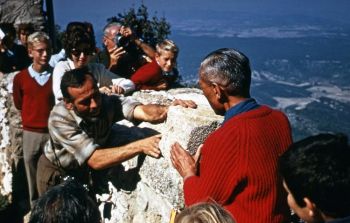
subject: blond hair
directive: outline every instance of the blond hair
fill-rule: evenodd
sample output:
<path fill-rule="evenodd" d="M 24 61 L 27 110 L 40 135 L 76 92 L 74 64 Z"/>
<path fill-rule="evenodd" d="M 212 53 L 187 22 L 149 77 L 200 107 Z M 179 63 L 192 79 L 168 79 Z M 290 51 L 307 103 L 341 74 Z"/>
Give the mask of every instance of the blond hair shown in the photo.
<path fill-rule="evenodd" d="M 28 48 L 34 47 L 32 46 L 36 43 L 38 43 L 45 42 L 49 44 L 50 44 L 50 39 L 48 35 L 44 32 L 40 31 L 32 33 L 28 36 L 27 45 L 28 43 Z"/>
<path fill-rule="evenodd" d="M 221 206 L 218 204 L 209 202 L 207 203 L 199 203 L 188 207 L 178 214 L 175 219 L 175 223 L 235 223 L 235 221 L 229 213 Z"/>
<path fill-rule="evenodd" d="M 159 54 L 161 54 L 161 51 L 167 51 L 172 52 L 175 56 L 176 58 L 179 52 L 179 49 L 173 41 L 168 39 L 165 39 L 165 40 L 161 42 L 156 45 L 156 52 Z"/>

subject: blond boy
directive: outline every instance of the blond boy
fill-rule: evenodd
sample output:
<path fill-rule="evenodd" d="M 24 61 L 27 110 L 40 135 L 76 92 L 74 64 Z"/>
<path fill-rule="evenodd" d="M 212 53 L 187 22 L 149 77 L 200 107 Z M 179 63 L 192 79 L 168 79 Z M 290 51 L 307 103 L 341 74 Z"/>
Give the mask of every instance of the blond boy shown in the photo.
<path fill-rule="evenodd" d="M 165 40 L 157 45 L 156 48 L 155 58 L 149 63 L 145 65 L 140 68 L 132 75 L 131 79 L 139 90 L 141 89 L 158 90 L 165 90 L 169 88 L 172 83 L 176 80 L 178 76 L 178 72 L 176 68 L 176 62 L 179 50 L 173 41 L 169 40 Z"/>
<path fill-rule="evenodd" d="M 36 182 L 37 160 L 43 152 L 43 147 L 49 138 L 48 129 L 47 127 L 49 114 L 54 104 L 54 96 L 52 90 L 52 69 L 48 64 L 51 54 L 51 49 L 49 37 L 43 32 L 35 32 L 28 37 L 28 54 L 33 62 L 29 67 L 23 70 L 15 76 L 13 84 L 13 98 L 16 108 L 21 111 L 23 130 L 23 153 L 31 206 L 33 207 L 35 201 L 38 197 Z"/>

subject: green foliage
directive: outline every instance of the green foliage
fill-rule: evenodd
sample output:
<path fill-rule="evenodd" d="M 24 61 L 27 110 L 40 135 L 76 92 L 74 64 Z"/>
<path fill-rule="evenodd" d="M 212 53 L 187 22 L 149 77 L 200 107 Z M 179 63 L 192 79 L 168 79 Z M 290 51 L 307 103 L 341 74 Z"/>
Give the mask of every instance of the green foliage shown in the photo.
<path fill-rule="evenodd" d="M 160 20 L 155 14 L 150 20 L 146 5 L 142 4 L 137 10 L 137 12 L 134 8 L 130 8 L 128 12 L 124 12 L 124 14 L 120 13 L 113 17 L 107 19 L 108 22 L 117 22 L 123 25 L 128 26 L 134 31 L 137 37 L 142 38 L 146 42 L 153 46 L 167 38 L 170 33 L 170 25 L 163 16 Z"/>

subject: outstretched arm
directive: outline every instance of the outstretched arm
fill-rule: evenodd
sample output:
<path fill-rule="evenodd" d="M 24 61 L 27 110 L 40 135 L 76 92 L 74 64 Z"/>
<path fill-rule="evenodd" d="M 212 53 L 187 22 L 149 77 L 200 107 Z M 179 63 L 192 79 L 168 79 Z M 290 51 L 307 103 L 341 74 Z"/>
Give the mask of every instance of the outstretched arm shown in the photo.
<path fill-rule="evenodd" d="M 169 106 L 165 106 L 153 104 L 149 104 L 147 105 L 139 105 L 135 107 L 134 112 L 134 119 L 141 121 L 144 121 L 154 123 L 158 123 L 163 121 L 167 118 L 167 114 Z M 195 102 L 191 100 L 187 100 L 175 99 L 171 105 L 174 106 L 179 105 L 186 108 L 196 108 L 197 106 Z"/>
<path fill-rule="evenodd" d="M 143 50 L 143 51 L 148 57 L 153 58 L 155 57 L 155 50 L 149 45 L 136 37 L 136 36 L 133 32 L 130 27 L 121 26 L 120 32 L 123 36 L 127 37 L 131 37 L 130 38 L 139 48 Z"/>
<path fill-rule="evenodd" d="M 156 135 L 130 143 L 126 145 L 118 147 L 107 148 L 101 149 L 96 149 L 92 154 L 88 160 L 87 163 L 90 167 L 97 170 L 99 169 L 103 169 L 120 164 L 122 162 L 132 158 L 137 155 L 143 153 L 147 155 L 151 156 L 155 158 L 159 158 L 161 154 L 159 147 L 159 142 L 161 138 L 161 135 Z"/>

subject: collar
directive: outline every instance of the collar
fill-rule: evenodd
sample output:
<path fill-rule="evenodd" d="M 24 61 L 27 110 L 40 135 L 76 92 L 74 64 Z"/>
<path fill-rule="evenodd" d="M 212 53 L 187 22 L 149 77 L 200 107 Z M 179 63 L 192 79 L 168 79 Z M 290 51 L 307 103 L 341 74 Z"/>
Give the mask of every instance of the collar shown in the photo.
<path fill-rule="evenodd" d="M 69 58 L 67 58 L 68 64 L 68 65 L 70 69 L 71 70 L 75 69 L 75 66 L 73 61 Z"/>
<path fill-rule="evenodd" d="M 232 107 L 228 110 L 226 111 L 223 124 L 231 118 L 241 113 L 249 111 L 259 107 L 261 106 L 256 102 L 256 100 L 252 98 L 249 98 L 239 103 Z"/>
<path fill-rule="evenodd" d="M 28 71 L 31 77 L 33 78 L 37 76 L 47 76 L 51 75 L 52 71 L 51 73 L 50 70 L 46 70 L 42 72 L 41 73 L 34 70 L 33 68 L 33 64 L 32 64 L 28 67 Z"/>

